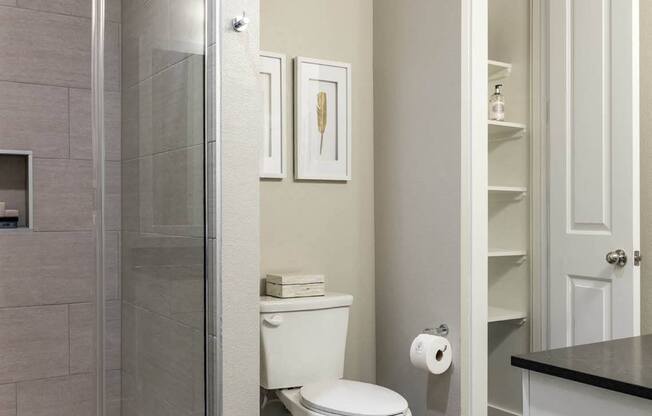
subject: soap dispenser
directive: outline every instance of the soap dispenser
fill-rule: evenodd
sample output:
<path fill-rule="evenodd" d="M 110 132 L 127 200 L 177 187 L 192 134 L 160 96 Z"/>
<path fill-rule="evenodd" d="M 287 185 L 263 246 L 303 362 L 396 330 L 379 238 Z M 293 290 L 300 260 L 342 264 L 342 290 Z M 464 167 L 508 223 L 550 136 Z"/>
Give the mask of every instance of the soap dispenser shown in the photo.
<path fill-rule="evenodd" d="M 504 97 L 501 92 L 502 84 L 496 84 L 494 88 L 494 92 L 490 98 L 489 103 L 489 119 L 496 121 L 503 121 L 505 118 L 505 106 Z"/>

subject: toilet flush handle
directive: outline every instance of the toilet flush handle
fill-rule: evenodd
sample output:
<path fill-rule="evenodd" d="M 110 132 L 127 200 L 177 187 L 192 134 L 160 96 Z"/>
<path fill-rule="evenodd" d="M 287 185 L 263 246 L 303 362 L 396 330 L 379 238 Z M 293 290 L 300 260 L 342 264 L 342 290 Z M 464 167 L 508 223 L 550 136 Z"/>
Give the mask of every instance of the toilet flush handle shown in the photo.
<path fill-rule="evenodd" d="M 273 327 L 277 327 L 281 325 L 283 321 L 283 317 L 280 315 L 273 315 L 271 316 L 265 316 L 263 319 L 264 322 L 269 325 Z"/>

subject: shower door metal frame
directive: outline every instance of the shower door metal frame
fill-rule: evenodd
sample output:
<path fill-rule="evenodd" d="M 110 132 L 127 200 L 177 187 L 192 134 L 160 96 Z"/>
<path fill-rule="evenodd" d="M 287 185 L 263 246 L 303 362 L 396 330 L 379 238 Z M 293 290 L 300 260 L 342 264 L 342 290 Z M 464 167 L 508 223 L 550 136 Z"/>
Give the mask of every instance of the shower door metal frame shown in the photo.
<path fill-rule="evenodd" d="M 105 0 L 93 0 L 92 5 L 91 82 L 92 143 L 93 159 L 94 215 L 95 261 L 95 298 L 96 340 L 95 359 L 96 383 L 96 415 L 101 416 L 105 415 L 104 372 L 104 335 L 105 331 L 104 318 L 104 301 L 105 243 L 104 239 L 105 217 L 105 197 L 104 193 L 105 177 L 105 147 L 104 124 L 104 70 Z"/>
<path fill-rule="evenodd" d="M 205 0 L 204 82 L 205 106 L 204 118 L 205 126 L 204 142 L 205 226 L 204 241 L 205 255 L 205 407 L 207 416 L 222 416 L 222 375 L 221 367 L 222 357 L 221 348 L 222 344 L 221 327 L 222 306 L 221 291 L 221 176 L 220 126 L 221 72 L 221 37 L 219 27 L 221 12 L 221 0 Z"/>

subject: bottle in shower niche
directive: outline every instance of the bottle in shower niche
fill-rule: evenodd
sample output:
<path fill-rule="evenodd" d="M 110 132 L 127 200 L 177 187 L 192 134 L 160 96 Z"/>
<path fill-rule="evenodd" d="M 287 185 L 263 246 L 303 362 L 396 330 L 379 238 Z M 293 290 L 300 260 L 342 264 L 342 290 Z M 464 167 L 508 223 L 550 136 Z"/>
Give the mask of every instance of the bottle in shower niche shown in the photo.
<path fill-rule="evenodd" d="M 496 121 L 504 121 L 505 117 L 505 106 L 504 97 L 501 92 L 502 84 L 496 84 L 494 88 L 494 92 L 491 96 L 489 102 L 489 119 Z"/>

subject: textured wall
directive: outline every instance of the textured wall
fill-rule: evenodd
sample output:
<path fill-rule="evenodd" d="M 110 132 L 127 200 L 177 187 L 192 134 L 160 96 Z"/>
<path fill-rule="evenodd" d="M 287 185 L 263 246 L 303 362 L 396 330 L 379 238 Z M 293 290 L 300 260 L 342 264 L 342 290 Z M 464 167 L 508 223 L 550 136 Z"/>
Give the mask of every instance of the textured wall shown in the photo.
<path fill-rule="evenodd" d="M 652 333 L 652 263 L 648 257 L 652 250 L 652 24 L 652 1 L 640 1 L 640 120 L 641 164 L 641 251 L 644 259 L 641 264 L 641 322 L 643 334 Z"/>
<path fill-rule="evenodd" d="M 374 241 L 373 166 L 373 40 L 372 21 L 372 0 L 334 0 L 326 2 L 318 0 L 266 0 L 261 2 L 261 50 L 287 54 L 286 90 L 288 99 L 286 121 L 288 177 L 282 181 L 265 179 L 261 184 L 261 277 L 270 272 L 291 271 L 325 273 L 328 290 L 353 294 L 355 300 L 351 310 L 344 377 L 371 382 L 375 380 Z M 293 181 L 293 60 L 296 55 L 352 63 L 352 180 L 346 183 Z"/>
<path fill-rule="evenodd" d="M 34 156 L 34 231 L 0 231 L 0 415 L 25 416 L 41 414 L 89 415 L 95 413 L 95 336 L 94 301 L 95 283 L 91 133 L 91 0 L 64 0 L 55 2 L 32 0 L 1 0 L 0 5 L 0 149 L 31 150 Z M 106 353 L 107 363 L 108 410 L 110 415 L 119 414 L 120 322 L 119 312 L 118 255 L 120 220 L 120 0 L 111 0 L 107 2 L 106 51 L 107 193 Z"/>
<path fill-rule="evenodd" d="M 258 79 L 259 21 L 259 0 L 221 0 L 223 22 L 244 12 L 253 20 L 247 32 L 236 33 L 226 25 L 219 28 L 222 48 L 220 128 L 221 164 L 221 238 L 222 320 L 223 414 L 231 416 L 248 416 L 257 415 L 259 411 L 259 313 L 259 222 L 258 141 L 262 134 L 262 89 Z"/>
<path fill-rule="evenodd" d="M 461 14 L 459 2 L 423 0 L 402 1 L 374 0 L 374 58 L 376 265 L 376 299 L 377 381 L 405 395 L 415 416 L 460 415 L 460 271 L 461 106 Z M 444 375 L 432 376 L 411 366 L 408 352 L 413 338 L 425 328 L 443 322 L 449 325 L 454 361 L 452 368 Z"/>
<path fill-rule="evenodd" d="M 122 349 L 122 415 L 177 415 L 192 416 L 204 414 L 204 102 L 203 12 L 204 0 L 163 1 L 125 1 L 123 9 L 123 40 L 122 209 L 122 324 L 123 328 Z"/>

